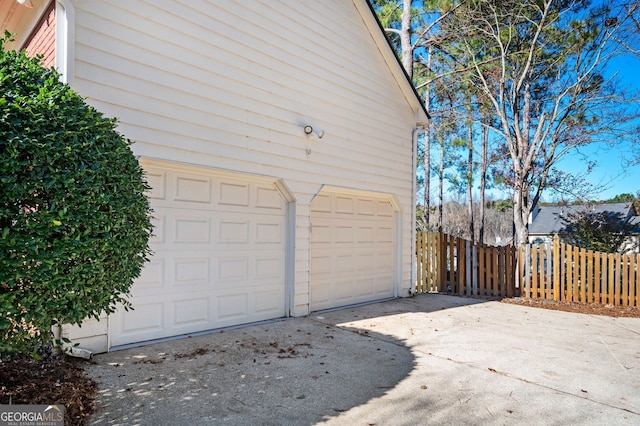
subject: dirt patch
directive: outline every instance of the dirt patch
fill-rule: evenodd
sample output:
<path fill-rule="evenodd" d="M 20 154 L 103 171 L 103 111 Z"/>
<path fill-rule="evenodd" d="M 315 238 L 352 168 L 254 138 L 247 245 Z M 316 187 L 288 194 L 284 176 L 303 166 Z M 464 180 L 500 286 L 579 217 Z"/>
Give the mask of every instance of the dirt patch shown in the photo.
<path fill-rule="evenodd" d="M 69 426 L 84 425 L 88 422 L 90 415 L 95 411 L 94 398 L 98 386 L 85 374 L 83 366 L 86 365 L 86 361 L 65 356 L 49 358 L 43 361 L 36 361 L 30 358 L 22 358 L 0 362 L 0 404 L 61 404 L 65 406 L 65 425 Z"/>
<path fill-rule="evenodd" d="M 640 318 L 640 307 L 636 306 L 617 306 L 609 304 L 600 304 L 592 303 L 586 304 L 573 302 L 540 300 L 517 298 L 511 298 L 507 299 L 502 299 L 501 302 L 531 307 L 569 312 L 616 317 L 623 317 Z"/>

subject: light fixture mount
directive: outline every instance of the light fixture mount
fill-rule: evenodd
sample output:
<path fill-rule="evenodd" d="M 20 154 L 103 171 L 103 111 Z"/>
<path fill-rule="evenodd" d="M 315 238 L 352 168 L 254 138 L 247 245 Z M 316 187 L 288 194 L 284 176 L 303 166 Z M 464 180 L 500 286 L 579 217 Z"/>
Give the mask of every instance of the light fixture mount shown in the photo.
<path fill-rule="evenodd" d="M 313 127 L 310 125 L 306 125 L 305 124 L 304 129 L 305 134 L 311 137 L 316 137 L 320 140 L 324 135 L 324 130 L 316 130 L 314 131 Z"/>

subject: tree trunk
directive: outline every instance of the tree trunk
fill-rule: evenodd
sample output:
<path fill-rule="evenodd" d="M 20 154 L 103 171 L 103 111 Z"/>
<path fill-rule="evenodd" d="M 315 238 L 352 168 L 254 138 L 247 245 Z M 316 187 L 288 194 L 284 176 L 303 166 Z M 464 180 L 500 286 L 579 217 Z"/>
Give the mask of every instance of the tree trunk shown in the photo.
<path fill-rule="evenodd" d="M 473 142 L 472 111 L 469 109 L 468 130 L 468 152 L 467 175 L 467 202 L 468 224 L 468 230 L 469 240 L 473 241 L 475 240 L 474 229 L 473 200 L 472 189 L 473 191 Z M 470 104 L 469 108 L 471 108 Z"/>
<path fill-rule="evenodd" d="M 424 134 L 424 200 L 423 198 L 424 216 L 426 229 L 429 229 L 430 225 L 430 157 L 431 135 L 431 120 L 428 120 Z M 425 108 L 428 112 L 430 109 L 430 86 L 426 86 L 424 98 Z M 427 66 L 430 70 L 432 61 L 432 46 L 429 46 L 428 51 Z"/>
<path fill-rule="evenodd" d="M 528 217 L 531 209 L 528 203 L 528 196 L 522 188 L 522 184 L 519 183 L 514 186 L 514 206 L 513 210 L 514 226 L 514 246 L 519 247 L 528 243 Z"/>
<path fill-rule="evenodd" d="M 484 239 L 485 221 L 485 198 L 486 180 L 488 164 L 487 158 L 488 154 L 488 129 L 486 126 L 482 126 L 481 135 L 482 152 L 481 165 L 480 188 L 480 195 L 479 216 L 478 220 L 479 224 L 479 232 L 478 241 L 483 244 L 485 243 Z"/>
<path fill-rule="evenodd" d="M 439 181 L 439 200 L 438 213 L 439 211 L 438 220 L 438 225 L 440 229 L 443 229 L 443 206 L 444 202 L 443 191 L 444 184 L 445 152 L 445 142 L 442 138 L 441 143 L 440 161 L 438 173 Z"/>
<path fill-rule="evenodd" d="M 402 62 L 405 70 L 411 81 L 413 81 L 413 50 L 411 40 L 411 6 L 412 0 L 404 0 L 403 5 L 403 10 L 401 18 L 401 28 L 400 35 L 402 54 Z"/>
<path fill-rule="evenodd" d="M 424 194 L 423 205 L 424 211 L 425 229 L 429 230 L 430 224 L 430 156 L 431 134 L 431 127 L 428 122 L 424 134 Z"/>

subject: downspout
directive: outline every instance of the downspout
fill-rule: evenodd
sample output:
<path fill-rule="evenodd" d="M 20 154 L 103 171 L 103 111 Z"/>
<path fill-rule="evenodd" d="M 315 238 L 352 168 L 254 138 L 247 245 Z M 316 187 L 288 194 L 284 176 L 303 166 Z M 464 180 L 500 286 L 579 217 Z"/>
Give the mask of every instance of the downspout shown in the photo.
<path fill-rule="evenodd" d="M 416 181 L 417 177 L 417 152 L 418 134 L 421 129 L 424 133 L 425 125 L 415 127 L 412 131 L 412 204 L 412 210 L 411 214 L 413 219 L 411 226 L 411 260 L 412 258 L 410 269 L 410 283 L 409 296 L 413 296 L 415 292 L 417 273 L 416 236 L 416 221 L 417 199 L 416 193 L 417 187 Z"/>

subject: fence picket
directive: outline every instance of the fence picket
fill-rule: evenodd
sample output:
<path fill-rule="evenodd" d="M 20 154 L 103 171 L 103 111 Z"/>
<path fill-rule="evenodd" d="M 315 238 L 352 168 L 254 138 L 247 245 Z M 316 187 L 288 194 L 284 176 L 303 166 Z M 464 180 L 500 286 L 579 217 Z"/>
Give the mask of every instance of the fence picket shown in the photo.
<path fill-rule="evenodd" d="M 539 248 L 536 246 L 532 248 L 531 255 L 531 260 L 532 268 L 536 268 L 531 272 L 531 293 L 530 297 L 534 299 L 539 299 L 538 288 L 538 280 L 540 273 L 540 263 L 538 259 L 538 252 Z"/>
<path fill-rule="evenodd" d="M 601 257 L 599 252 L 595 252 L 594 255 L 594 303 L 601 303 L 601 294 L 602 282 L 600 272 Z"/>
<path fill-rule="evenodd" d="M 636 259 L 640 260 L 640 255 L 636 256 L 630 256 L 630 305 L 635 306 L 639 306 L 640 304 L 639 292 L 640 288 L 639 277 L 640 279 L 640 271 L 637 270 L 640 269 L 640 265 L 636 261 Z"/>
<path fill-rule="evenodd" d="M 624 306 L 628 306 L 629 298 L 629 290 L 628 275 L 629 273 L 627 260 L 622 257 L 622 265 L 621 269 L 622 277 L 621 300 L 621 304 Z"/>

